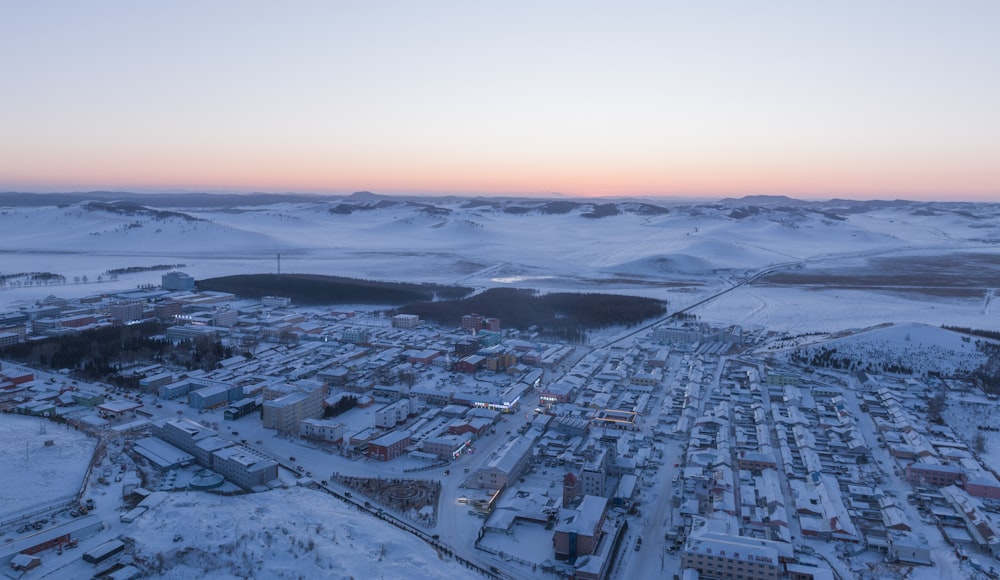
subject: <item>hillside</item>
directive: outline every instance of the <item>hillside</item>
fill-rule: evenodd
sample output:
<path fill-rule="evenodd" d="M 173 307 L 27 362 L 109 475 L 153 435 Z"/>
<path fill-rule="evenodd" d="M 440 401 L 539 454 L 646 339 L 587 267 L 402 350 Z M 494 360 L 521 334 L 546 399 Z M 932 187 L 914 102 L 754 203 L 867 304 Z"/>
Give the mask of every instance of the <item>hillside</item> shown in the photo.
<path fill-rule="evenodd" d="M 435 197 L 393 197 L 364 192 L 344 196 L 262 195 L 144 195 L 96 192 L 47 197 L 28 194 L 0 194 L 0 253 L 4 253 L 3 274 L 45 272 L 52 276 L 36 280 L 25 277 L 4 287 L 3 303 L 20 304 L 53 293 L 76 295 L 159 283 L 162 272 L 146 269 L 159 264 L 185 264 L 184 271 L 201 280 L 252 273 L 276 273 L 279 254 L 282 272 L 485 288 L 502 287 L 638 295 L 667 301 L 679 309 L 754 277 L 751 283 L 700 306 L 695 314 L 713 322 L 772 327 L 792 332 L 907 321 L 1000 329 L 1000 317 L 993 315 L 992 299 L 1000 232 L 1000 204 L 830 200 L 808 201 L 766 196 L 716 200 Z M 73 281 L 96 281 L 102 276 L 100 290 Z M 112 281 L 104 274 L 110 271 L 124 272 Z"/>

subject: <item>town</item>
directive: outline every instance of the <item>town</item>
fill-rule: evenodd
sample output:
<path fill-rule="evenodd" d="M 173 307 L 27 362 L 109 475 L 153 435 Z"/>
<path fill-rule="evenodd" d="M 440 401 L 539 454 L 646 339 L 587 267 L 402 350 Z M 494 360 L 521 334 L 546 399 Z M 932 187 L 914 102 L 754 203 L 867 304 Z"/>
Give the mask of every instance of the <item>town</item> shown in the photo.
<path fill-rule="evenodd" d="M 224 292 L 198 291 L 192 277 L 174 270 L 162 276 L 162 286 L 64 300 L 53 295 L 31 307 L 0 314 L 0 421 L 21 435 L 7 455 L 37 459 L 57 452 L 67 467 L 57 486 L 35 488 L 29 501 L 6 499 L 0 518 L 0 566 L 31 579 L 62 569 L 67 574 L 133 579 L 151 571 L 144 559 L 132 553 L 144 540 L 132 530 L 173 496 L 214 494 L 224 498 L 287 492 L 315 495 L 311 502 L 335 502 L 408 533 L 459 565 L 490 578 L 717 578 L 819 580 L 861 577 L 912 577 L 930 570 L 936 577 L 998 577 L 993 562 L 1000 554 L 1000 485 L 992 463 L 997 401 L 973 379 L 983 338 L 920 325 L 881 328 L 814 341 L 732 326 L 714 327 L 686 316 L 671 316 L 641 330 L 625 329 L 578 344 L 548 339 L 533 330 L 508 329 L 489 313 L 468 313 L 448 328 L 409 315 L 357 308 L 300 307 L 281 295 L 252 300 Z M 44 340 L 111 328 L 125 331 L 152 321 L 165 330 L 153 338 L 182 348 L 184 357 L 140 356 L 114 361 L 116 382 L 84 380 L 75 369 L 47 368 Z M 837 344 L 850 364 L 824 364 Z M 907 365 L 893 358 L 893 348 L 912 353 Z M 194 539 L 178 533 L 171 540 L 179 549 Z"/>

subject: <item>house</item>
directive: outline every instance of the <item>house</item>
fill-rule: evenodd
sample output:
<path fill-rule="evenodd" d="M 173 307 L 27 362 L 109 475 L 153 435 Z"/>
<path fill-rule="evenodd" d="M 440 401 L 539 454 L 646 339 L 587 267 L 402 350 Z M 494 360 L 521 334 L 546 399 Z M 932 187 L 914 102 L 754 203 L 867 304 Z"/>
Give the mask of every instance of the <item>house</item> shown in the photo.
<path fill-rule="evenodd" d="M 890 533 L 888 537 L 889 545 L 889 555 L 890 559 L 909 564 L 933 565 L 933 561 L 931 557 L 931 552 L 927 541 L 922 535 L 909 533 Z"/>

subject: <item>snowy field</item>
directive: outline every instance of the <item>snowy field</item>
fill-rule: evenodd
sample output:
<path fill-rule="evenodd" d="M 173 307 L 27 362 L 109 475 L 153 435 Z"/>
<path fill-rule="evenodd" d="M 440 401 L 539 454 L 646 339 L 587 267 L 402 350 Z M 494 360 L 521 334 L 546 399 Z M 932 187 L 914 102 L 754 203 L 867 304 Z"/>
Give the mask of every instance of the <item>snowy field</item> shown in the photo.
<path fill-rule="evenodd" d="M 392 526 L 350 509 L 326 494 L 304 489 L 290 489 L 246 496 L 224 497 L 195 492 L 171 493 L 159 506 L 131 524 L 124 533 L 136 540 L 135 558 L 151 565 L 156 577 L 168 579 L 211 578 L 324 578 L 441 579 L 470 576 L 470 571 L 451 561 L 441 560 L 435 550 L 415 537 Z"/>
<path fill-rule="evenodd" d="M 835 203 L 799 210 L 761 207 L 735 218 L 741 203 L 665 206 L 669 212 L 653 215 L 626 211 L 599 219 L 584 218 L 588 206 L 561 214 L 504 211 L 524 201 L 492 202 L 430 198 L 420 203 L 351 201 L 366 208 L 345 214 L 333 212 L 331 203 L 288 203 L 218 209 L 184 208 L 171 215 L 115 213 L 82 203 L 56 207 L 0 207 L 2 274 L 45 270 L 65 277 L 65 283 L 39 286 L 13 283 L 0 286 L 0 308 L 21 307 L 50 294 L 69 297 L 130 289 L 142 284 L 159 285 L 163 271 L 122 274 L 112 281 L 109 269 L 174 264 L 197 279 L 221 275 L 276 272 L 280 253 L 282 272 L 316 273 L 374 279 L 462 284 L 476 287 L 515 286 L 551 291 L 617 292 L 668 299 L 670 311 L 688 307 L 763 269 L 806 276 L 802 285 L 761 281 L 739 288 L 692 310 L 706 321 L 796 333 L 866 327 L 885 322 L 914 322 L 1000 329 L 1000 312 L 992 306 L 1000 225 L 985 219 L 997 209 L 992 204 L 959 209 L 938 205 L 928 212 L 926 204 L 883 204 L 842 212 Z M 899 285 L 865 282 L 871 275 L 885 275 L 901 268 L 911 275 Z"/>
<path fill-rule="evenodd" d="M 97 442 L 71 427 L 55 424 L 40 418 L 2 414 L 0 418 L 0 522 L 5 522 L 58 502 L 70 502 L 80 489 Z"/>

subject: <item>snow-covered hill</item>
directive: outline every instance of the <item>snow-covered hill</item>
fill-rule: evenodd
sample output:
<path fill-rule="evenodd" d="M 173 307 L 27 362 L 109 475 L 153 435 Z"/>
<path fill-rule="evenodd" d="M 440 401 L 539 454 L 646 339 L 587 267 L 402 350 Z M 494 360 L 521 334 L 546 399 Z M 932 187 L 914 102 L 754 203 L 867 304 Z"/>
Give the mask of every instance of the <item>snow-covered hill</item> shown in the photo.
<path fill-rule="evenodd" d="M 277 271 L 277 254 L 282 254 L 282 271 L 488 286 L 512 284 L 547 289 L 626 292 L 665 298 L 680 309 L 767 268 L 835 276 L 840 271 L 859 281 L 858 271 L 893 269 L 896 260 L 915 255 L 938 257 L 979 254 L 995 260 L 1000 232 L 1000 205 L 980 203 L 801 201 L 777 196 L 701 202 L 662 200 L 479 198 L 444 197 L 400 198 L 363 193 L 340 197 L 167 195 L 151 196 L 99 193 L 58 197 L 59 205 L 45 203 L 45 196 L 0 195 L 0 248 L 2 273 L 49 271 L 72 278 L 86 275 L 92 281 L 106 269 L 180 262 L 197 278 L 239 273 Z M 888 312 L 886 292 L 920 304 L 958 305 L 960 320 L 945 320 L 930 308 L 908 307 L 917 321 L 1000 328 L 989 306 L 990 280 L 963 283 L 963 292 L 948 292 L 957 282 L 937 273 L 920 281 L 918 264 L 916 281 L 903 289 L 879 285 L 809 284 L 810 300 L 801 291 L 789 300 L 787 284 L 768 285 L 769 277 L 699 308 L 706 319 L 756 325 L 780 320 L 778 326 L 795 331 L 808 326 L 816 296 L 835 305 L 831 289 L 843 294 L 862 292 L 876 304 L 875 312 Z M 116 287 L 159 282 L 159 272 L 122 276 Z M 14 288 L 0 299 L 8 303 L 37 296 L 37 289 Z M 781 319 L 780 301 L 789 304 L 795 318 Z M 933 286 L 936 290 L 915 296 L 911 286 Z M 886 321 L 867 318 L 847 323 L 857 326 Z M 975 314 L 987 322 L 975 324 Z"/>

